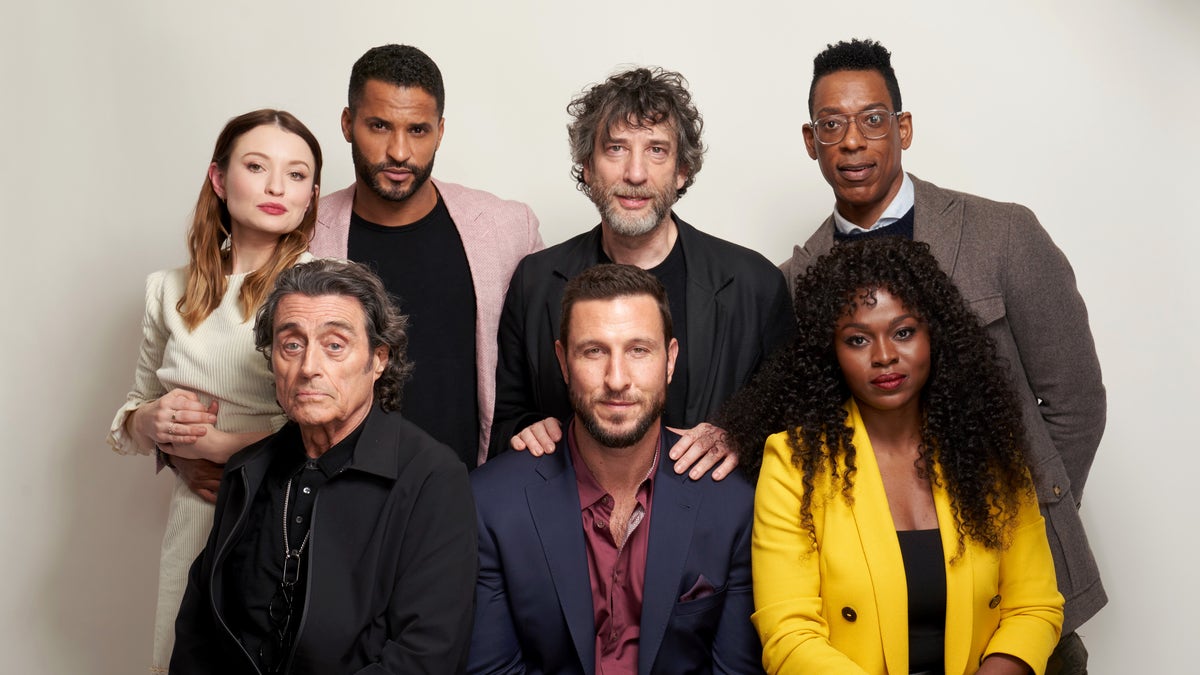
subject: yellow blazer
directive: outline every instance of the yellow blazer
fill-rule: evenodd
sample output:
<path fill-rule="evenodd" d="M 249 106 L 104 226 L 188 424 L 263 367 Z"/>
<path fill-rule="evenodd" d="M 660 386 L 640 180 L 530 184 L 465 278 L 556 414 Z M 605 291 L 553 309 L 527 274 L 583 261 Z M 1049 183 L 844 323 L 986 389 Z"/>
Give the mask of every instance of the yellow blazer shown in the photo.
<path fill-rule="evenodd" d="M 847 504 L 839 488 L 831 493 L 828 475 L 817 476 L 812 510 L 818 550 L 811 550 L 809 536 L 800 523 L 801 471 L 791 463 L 791 450 L 784 432 L 768 438 L 756 494 L 752 545 L 753 579 L 756 612 L 751 616 L 764 645 L 763 663 L 768 673 L 863 673 L 901 675 L 908 673 L 907 590 L 902 556 L 876 459 L 855 403 L 848 404 L 857 455 L 852 505 Z M 1022 502 L 1009 547 L 998 553 L 966 539 L 964 555 L 950 564 L 959 546 L 948 493 L 934 486 L 934 498 L 946 563 L 945 673 L 974 673 L 985 656 L 999 652 L 1021 658 L 1040 675 L 1061 633 L 1063 600 L 1057 589 L 1054 568 L 1043 521 L 1033 497 Z"/>

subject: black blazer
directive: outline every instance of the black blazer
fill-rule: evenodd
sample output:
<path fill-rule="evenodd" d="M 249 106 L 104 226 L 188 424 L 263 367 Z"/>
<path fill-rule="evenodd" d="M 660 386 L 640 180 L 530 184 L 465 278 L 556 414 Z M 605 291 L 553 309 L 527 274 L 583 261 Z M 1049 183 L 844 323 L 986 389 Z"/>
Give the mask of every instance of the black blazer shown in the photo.
<path fill-rule="evenodd" d="M 689 373 L 684 420 L 667 420 L 671 426 L 689 428 L 711 419 L 720 405 L 747 382 L 767 355 L 790 340 L 795 331 L 794 313 L 784 276 L 766 258 L 751 250 L 701 232 L 672 214 L 687 267 L 686 326 L 688 362 L 675 364 Z M 508 290 L 499 325 L 496 405 L 489 451 L 490 458 L 508 449 L 512 436 L 529 425 L 548 417 L 564 419 L 571 414 L 568 395 L 555 354 L 554 343 L 559 334 L 562 295 L 567 281 L 600 261 L 600 225 L 558 245 L 526 256 L 517 267 Z"/>
<path fill-rule="evenodd" d="M 587 554 L 575 471 L 565 437 L 554 452 L 537 458 L 526 452 L 510 453 L 488 462 L 471 474 L 479 516 L 480 569 L 469 670 L 473 675 L 521 674 L 592 675 L 595 669 L 595 631 Z M 675 474 L 665 452 L 679 437 L 663 428 L 663 449 L 653 487 L 637 672 L 646 674 L 717 673 L 748 675 L 761 672 L 761 644 L 749 617 L 753 611 L 750 559 L 754 489 L 738 471 L 718 483 L 706 476 L 696 481 Z"/>
<path fill-rule="evenodd" d="M 454 673 L 463 671 L 470 633 L 477 560 L 474 504 L 464 466 L 453 452 L 396 413 L 384 413 L 376 406 L 369 414 L 349 465 L 323 485 L 315 502 L 310 533 L 307 594 L 290 669 L 290 673 Z M 258 671 L 225 624 L 223 563 L 244 527 L 244 522 L 279 441 L 297 433 L 292 422 L 279 432 L 239 452 L 228 462 L 219 491 L 214 523 L 206 548 L 193 566 L 176 625 L 176 639 L 170 673 L 254 673 Z"/>

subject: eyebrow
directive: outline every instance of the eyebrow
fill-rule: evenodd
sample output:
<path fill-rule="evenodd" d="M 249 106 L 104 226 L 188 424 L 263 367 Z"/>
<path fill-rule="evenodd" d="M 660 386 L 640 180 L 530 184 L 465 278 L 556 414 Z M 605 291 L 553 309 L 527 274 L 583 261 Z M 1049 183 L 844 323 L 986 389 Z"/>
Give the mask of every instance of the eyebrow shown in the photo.
<path fill-rule="evenodd" d="M 274 159 L 272 157 L 264 153 L 256 151 L 250 151 L 242 154 L 242 159 L 244 159 L 252 156 L 259 157 L 268 160 Z M 306 168 L 311 168 L 307 161 L 296 159 L 298 160 L 293 160 L 287 163 L 288 166 L 300 165 Z"/>
<path fill-rule="evenodd" d="M 911 313 L 906 313 L 890 321 L 888 325 L 892 327 L 898 324 L 910 321 L 921 323 L 920 318 Z M 865 331 L 869 331 L 869 327 L 863 323 L 851 322 L 842 326 L 837 330 L 854 329 Z"/>
<path fill-rule="evenodd" d="M 815 117 L 820 117 L 828 115 L 843 114 L 852 114 L 843 112 L 837 107 L 827 106 L 819 109 L 815 113 Z M 862 112 L 879 109 L 888 110 L 888 106 L 885 102 L 877 101 L 867 105 L 856 112 Z"/>
<path fill-rule="evenodd" d="M 331 329 L 340 330 L 344 332 L 353 333 L 354 329 L 353 325 L 347 322 L 338 320 L 332 320 L 318 325 L 318 331 L 325 331 Z M 276 336 L 290 331 L 300 331 L 300 324 L 296 322 L 289 322 L 279 325 L 274 332 Z"/>

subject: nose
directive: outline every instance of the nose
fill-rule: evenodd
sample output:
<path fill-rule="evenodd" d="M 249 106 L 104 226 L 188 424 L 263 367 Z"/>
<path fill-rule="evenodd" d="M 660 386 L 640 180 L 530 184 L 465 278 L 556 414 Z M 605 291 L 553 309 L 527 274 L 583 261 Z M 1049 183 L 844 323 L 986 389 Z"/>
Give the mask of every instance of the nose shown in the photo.
<path fill-rule="evenodd" d="M 643 183 L 647 180 L 647 175 L 644 158 L 637 151 L 629 154 L 625 167 L 624 178 L 626 182 L 632 185 L 639 185 Z"/>
<path fill-rule="evenodd" d="M 863 136 L 856 117 L 851 119 L 847 122 L 845 134 L 841 141 L 840 145 L 847 149 L 852 150 L 858 149 L 866 144 L 867 139 Z"/>
<path fill-rule="evenodd" d="M 311 345 L 305 347 L 303 355 L 300 360 L 300 372 L 305 379 L 310 379 L 321 371 L 321 355 L 319 347 Z"/>
<path fill-rule="evenodd" d="M 874 342 L 874 347 L 871 355 L 873 367 L 886 367 L 894 364 L 898 362 L 898 355 L 890 340 L 878 340 Z"/>
<path fill-rule="evenodd" d="M 273 196 L 280 196 L 284 194 L 285 190 L 285 177 L 283 172 L 279 171 L 272 171 L 267 179 L 266 192 Z"/>
<path fill-rule="evenodd" d="M 401 164 L 407 161 L 411 156 L 411 149 L 405 134 L 401 132 L 393 132 L 389 139 L 387 151 L 389 159 L 396 163 Z"/>
<path fill-rule="evenodd" d="M 617 392 L 625 390 L 630 386 L 630 382 L 628 370 L 623 358 L 619 355 L 614 355 L 609 360 L 605 375 L 605 385 L 611 391 Z"/>

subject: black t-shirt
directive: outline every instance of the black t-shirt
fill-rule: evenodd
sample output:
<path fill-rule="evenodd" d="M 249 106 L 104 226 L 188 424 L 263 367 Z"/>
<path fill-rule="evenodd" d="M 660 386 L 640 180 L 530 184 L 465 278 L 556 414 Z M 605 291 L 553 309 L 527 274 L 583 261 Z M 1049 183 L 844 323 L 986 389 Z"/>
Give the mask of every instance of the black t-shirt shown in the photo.
<path fill-rule="evenodd" d="M 678 342 L 679 346 L 673 377 L 668 389 L 664 423 L 669 426 L 681 427 L 686 416 L 687 389 L 689 376 L 687 366 L 686 308 L 687 270 L 682 247 L 678 239 L 666 258 L 657 266 L 648 270 L 662 283 L 666 290 L 672 319 L 673 333 Z M 602 250 L 599 257 L 602 263 L 612 262 Z"/>
<path fill-rule="evenodd" d="M 379 275 L 388 291 L 398 300 L 402 312 L 408 316 L 408 358 L 414 365 L 412 376 L 404 390 L 401 414 L 438 440 L 450 446 L 471 470 L 477 465 L 479 425 L 475 342 L 476 334 L 476 299 L 469 265 L 460 236 L 439 193 L 436 207 L 425 217 L 409 225 L 394 227 L 376 225 L 352 213 L 348 243 L 348 258 L 368 265 Z"/>

